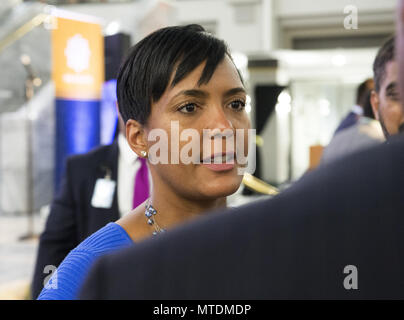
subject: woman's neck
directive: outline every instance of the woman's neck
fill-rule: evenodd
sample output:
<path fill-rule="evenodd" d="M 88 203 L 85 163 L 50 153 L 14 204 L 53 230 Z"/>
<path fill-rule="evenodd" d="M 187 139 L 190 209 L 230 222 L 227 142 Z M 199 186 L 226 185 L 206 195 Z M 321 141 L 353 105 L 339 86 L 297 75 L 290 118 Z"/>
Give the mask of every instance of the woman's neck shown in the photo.
<path fill-rule="evenodd" d="M 157 213 L 155 219 L 161 228 L 168 229 L 182 223 L 198 217 L 204 214 L 214 210 L 227 207 L 226 197 L 216 198 L 218 199 L 200 200 L 190 200 L 180 196 L 173 194 L 170 196 L 156 192 L 153 192 L 150 199 L 151 205 L 156 209 Z"/>
<path fill-rule="evenodd" d="M 157 213 L 153 220 L 163 229 L 168 230 L 176 226 L 196 218 L 204 214 L 217 209 L 226 207 L 226 197 L 217 198 L 212 200 L 190 200 L 184 197 L 181 197 L 174 193 L 167 190 L 157 190 L 154 184 L 150 203 L 155 209 Z M 135 243 L 151 236 L 155 230 L 154 227 L 147 224 L 147 219 L 145 216 L 145 208 L 147 200 L 130 213 L 115 222 L 122 226 Z"/>

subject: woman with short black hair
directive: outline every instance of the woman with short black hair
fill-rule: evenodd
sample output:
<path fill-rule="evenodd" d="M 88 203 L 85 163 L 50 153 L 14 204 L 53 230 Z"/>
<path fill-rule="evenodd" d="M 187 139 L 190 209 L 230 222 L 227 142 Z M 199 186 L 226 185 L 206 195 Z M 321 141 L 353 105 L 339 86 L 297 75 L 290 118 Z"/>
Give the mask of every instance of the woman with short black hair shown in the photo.
<path fill-rule="evenodd" d="M 129 146 L 138 156 L 147 161 L 152 178 L 152 190 L 150 198 L 115 223 L 111 223 L 90 236 L 68 255 L 59 267 L 51 283 L 42 292 L 38 299 L 73 299 L 77 297 L 80 286 L 93 261 L 99 256 L 130 245 L 201 216 L 206 212 L 226 207 L 226 197 L 236 191 L 241 183 L 246 163 L 239 159 L 245 159 L 248 152 L 248 131 L 250 124 L 245 108 L 246 102 L 246 93 L 242 79 L 224 42 L 209 34 L 199 25 L 190 25 L 163 28 L 149 35 L 132 48 L 121 67 L 118 75 L 117 92 L 119 110 L 126 124 L 126 135 Z M 52 288 L 52 282 L 57 280 L 57 285 Z"/>

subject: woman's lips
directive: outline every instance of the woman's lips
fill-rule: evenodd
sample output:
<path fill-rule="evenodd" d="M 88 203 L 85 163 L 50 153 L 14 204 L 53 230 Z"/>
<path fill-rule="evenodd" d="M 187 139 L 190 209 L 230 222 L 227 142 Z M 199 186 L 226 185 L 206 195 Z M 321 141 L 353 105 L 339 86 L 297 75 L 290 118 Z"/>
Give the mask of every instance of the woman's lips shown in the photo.
<path fill-rule="evenodd" d="M 234 163 L 235 156 L 234 152 L 228 152 L 226 153 L 218 153 L 211 156 L 203 159 L 201 163 L 202 165 L 211 170 L 216 171 L 227 171 L 233 169 L 235 166 L 235 161 Z M 217 163 L 215 163 L 215 160 L 218 160 Z"/>
<path fill-rule="evenodd" d="M 202 162 L 202 165 L 209 169 L 213 171 L 228 171 L 234 168 L 235 166 L 235 164 L 225 164 L 227 163 L 219 164 L 203 164 Z"/>

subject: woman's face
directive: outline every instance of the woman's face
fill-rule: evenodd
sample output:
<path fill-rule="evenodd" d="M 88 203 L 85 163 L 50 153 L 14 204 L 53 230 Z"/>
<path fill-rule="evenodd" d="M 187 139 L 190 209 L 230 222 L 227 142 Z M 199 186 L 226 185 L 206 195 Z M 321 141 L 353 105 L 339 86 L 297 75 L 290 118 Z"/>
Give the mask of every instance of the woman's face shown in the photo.
<path fill-rule="evenodd" d="M 144 129 L 146 137 L 155 129 L 162 129 L 167 133 L 168 141 L 159 152 L 160 157 L 162 152 L 167 152 L 168 164 L 157 163 L 153 165 L 153 146 L 159 141 L 146 141 L 149 152 L 149 165 L 153 178 L 153 185 L 164 184 L 170 187 L 177 194 L 187 198 L 196 200 L 217 198 L 232 194 L 238 189 L 243 177 L 238 170 L 241 166 L 234 155 L 236 151 L 242 153 L 246 156 L 248 152 L 248 131 L 250 124 L 245 108 L 246 100 L 246 93 L 237 71 L 227 54 L 218 66 L 207 84 L 198 85 L 205 63 L 200 65 L 174 87 L 168 86 L 161 98 L 151 106 L 151 114 Z M 179 140 L 180 135 L 191 131 L 199 135 L 190 136 L 184 141 Z M 204 164 L 204 162 L 228 162 L 234 156 L 234 164 Z M 243 129 L 240 141 L 236 142 L 236 129 Z M 184 154 L 188 160 L 192 159 L 191 163 L 184 163 Z M 178 127 L 178 136 L 173 128 Z M 210 132 L 203 131 L 210 128 Z M 222 157 L 223 152 L 227 154 Z"/>

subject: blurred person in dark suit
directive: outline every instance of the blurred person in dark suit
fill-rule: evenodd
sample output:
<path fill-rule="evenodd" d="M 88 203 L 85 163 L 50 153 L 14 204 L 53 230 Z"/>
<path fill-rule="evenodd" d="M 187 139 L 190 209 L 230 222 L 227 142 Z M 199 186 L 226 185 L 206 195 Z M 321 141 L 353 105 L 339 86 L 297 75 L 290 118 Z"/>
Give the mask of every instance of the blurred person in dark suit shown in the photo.
<path fill-rule="evenodd" d="M 371 102 L 373 111 L 376 118 L 380 123 L 384 134 L 387 140 L 392 135 L 397 134 L 400 130 L 400 126 L 404 125 L 404 114 L 401 101 L 400 100 L 398 86 L 398 75 L 399 71 L 397 62 L 395 58 L 395 41 L 394 37 L 390 37 L 383 45 L 378 52 L 373 66 L 375 87 L 371 95 Z"/>
<path fill-rule="evenodd" d="M 344 130 L 356 124 L 360 118 L 363 114 L 364 110 L 363 109 L 366 102 L 367 93 L 373 89 L 374 84 L 373 79 L 367 79 L 358 86 L 356 96 L 356 103 L 351 110 L 341 122 L 335 131 L 334 136 Z"/>
<path fill-rule="evenodd" d="M 125 125 L 119 114 L 118 119 L 119 132 L 111 145 L 99 147 L 85 154 L 77 155 L 68 158 L 60 192 L 53 201 L 44 231 L 41 235 L 33 277 L 32 286 L 32 297 L 36 298 L 44 287 L 44 282 L 48 275 L 49 270 L 45 271 L 46 266 L 58 266 L 68 253 L 87 237 L 110 222 L 116 221 L 146 199 L 150 191 L 150 184 L 145 179 L 136 185 L 135 180 L 138 175 L 149 177 L 147 167 L 138 161 L 136 154 L 132 152 L 125 138 Z M 101 187 L 97 188 L 97 182 Z"/>
<path fill-rule="evenodd" d="M 361 151 L 386 141 L 381 127 L 379 121 L 375 120 L 370 101 L 371 91 L 368 91 L 366 101 L 364 102 L 363 115 L 359 117 L 359 119 L 356 124 L 340 132 L 332 138 L 330 142 L 323 152 L 320 165 L 324 165 L 341 158 L 351 153 Z"/>
<path fill-rule="evenodd" d="M 81 299 L 222 299 L 309 298 L 351 299 L 404 298 L 404 257 L 402 253 L 404 248 L 404 196 L 404 135 L 398 135 L 391 138 L 389 144 L 382 144 L 361 153 L 355 153 L 318 170 L 308 173 L 298 182 L 275 198 L 235 209 L 231 214 L 210 216 L 167 233 L 158 238 L 101 258 L 93 267 L 81 292 Z M 400 0 L 398 20 L 398 54 L 401 60 L 404 55 L 404 0 Z M 404 80 L 400 78 L 400 95 L 404 96 Z M 404 73 L 404 61 L 400 60 L 400 70 Z"/>
<path fill-rule="evenodd" d="M 102 257 L 94 266 L 82 290 L 81 299 L 322 299 L 359 299 L 404 298 L 404 287 L 402 281 L 404 274 L 404 233 L 404 200 L 403 193 L 404 169 L 404 138 L 398 135 L 390 144 L 382 144 L 365 152 L 352 154 L 343 161 L 336 161 L 327 166 L 306 174 L 302 179 L 273 199 L 237 208 L 227 214 L 207 215 L 204 219 L 182 227 L 123 251 Z M 348 277 L 357 272 L 357 288 L 354 279 Z"/>

